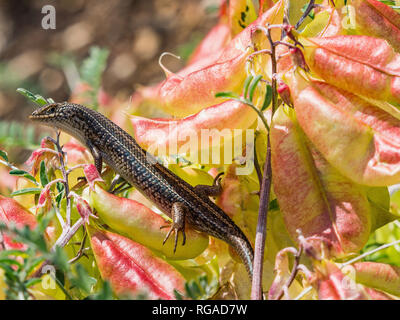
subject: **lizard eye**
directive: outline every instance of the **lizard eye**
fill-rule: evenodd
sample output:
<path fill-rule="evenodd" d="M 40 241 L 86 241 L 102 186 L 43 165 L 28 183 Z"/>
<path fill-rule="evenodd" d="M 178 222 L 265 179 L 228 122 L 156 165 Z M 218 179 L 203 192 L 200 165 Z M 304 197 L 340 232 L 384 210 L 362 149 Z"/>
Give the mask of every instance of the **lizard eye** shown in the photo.
<path fill-rule="evenodd" d="M 51 113 L 51 114 L 56 112 L 56 106 L 52 105 L 48 107 L 46 111 L 48 112 L 46 113 Z"/>

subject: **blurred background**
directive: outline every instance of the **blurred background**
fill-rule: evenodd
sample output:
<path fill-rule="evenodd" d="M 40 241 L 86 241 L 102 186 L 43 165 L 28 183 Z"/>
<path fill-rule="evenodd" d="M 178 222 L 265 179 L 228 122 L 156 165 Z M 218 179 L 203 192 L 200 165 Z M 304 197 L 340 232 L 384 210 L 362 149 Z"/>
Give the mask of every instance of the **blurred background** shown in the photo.
<path fill-rule="evenodd" d="M 162 62 L 172 71 L 177 71 L 182 67 L 192 51 L 202 38 L 217 21 L 219 0 L 63 0 L 0 0 L 0 148 L 8 152 L 11 161 L 22 163 L 30 154 L 29 147 L 37 143 L 38 137 L 27 118 L 35 106 L 15 91 L 19 86 L 56 101 L 63 101 L 69 98 L 80 77 L 80 68 L 89 55 L 94 46 L 104 49 L 103 56 L 106 60 L 102 81 L 102 88 L 112 98 L 128 99 L 139 85 L 147 85 L 160 82 L 165 76 L 158 63 L 159 55 L 166 50 L 182 57 L 181 61 L 168 55 Z M 56 30 L 42 28 L 42 8 L 46 5 L 53 5 L 56 11 Z"/>

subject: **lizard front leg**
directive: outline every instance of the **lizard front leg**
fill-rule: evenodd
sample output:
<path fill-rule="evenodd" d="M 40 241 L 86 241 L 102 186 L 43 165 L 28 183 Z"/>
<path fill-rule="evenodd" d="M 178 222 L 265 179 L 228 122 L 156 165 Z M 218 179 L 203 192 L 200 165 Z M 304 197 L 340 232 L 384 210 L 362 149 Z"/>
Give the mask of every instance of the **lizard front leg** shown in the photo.
<path fill-rule="evenodd" d="M 86 144 L 89 150 L 93 157 L 95 166 L 99 173 L 100 175 L 102 172 L 102 166 L 103 160 L 102 162 L 102 157 L 98 149 L 89 141 L 87 141 Z"/>
<path fill-rule="evenodd" d="M 102 166 L 103 160 L 102 162 L 102 157 L 98 149 L 89 141 L 88 142 L 87 140 L 86 145 L 90 152 L 94 160 L 94 164 L 100 176 L 102 172 Z M 77 178 L 78 181 L 87 181 L 86 177 L 82 176 Z"/>
<path fill-rule="evenodd" d="M 167 240 L 170 236 L 173 231 L 175 235 L 174 254 L 176 250 L 178 239 L 179 232 L 182 232 L 183 239 L 182 241 L 182 245 L 184 245 L 186 241 L 185 228 L 185 218 L 186 210 L 187 210 L 183 203 L 175 202 L 172 206 L 171 210 L 172 224 L 163 242 L 163 246 Z"/>

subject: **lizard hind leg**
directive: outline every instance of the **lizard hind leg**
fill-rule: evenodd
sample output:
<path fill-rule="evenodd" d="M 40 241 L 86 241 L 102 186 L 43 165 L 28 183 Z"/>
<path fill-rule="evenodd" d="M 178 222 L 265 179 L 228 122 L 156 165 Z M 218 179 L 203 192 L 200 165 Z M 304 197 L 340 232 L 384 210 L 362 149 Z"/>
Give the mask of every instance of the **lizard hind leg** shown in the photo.
<path fill-rule="evenodd" d="M 182 246 L 185 245 L 186 241 L 185 226 L 185 220 L 186 208 L 182 203 L 176 202 L 172 205 L 171 213 L 172 219 L 173 220 L 169 230 L 163 242 L 163 246 L 164 245 L 166 241 L 167 241 L 173 231 L 175 233 L 174 252 L 175 254 L 177 248 L 179 232 L 181 232 L 183 238 L 182 242 Z"/>
<path fill-rule="evenodd" d="M 194 187 L 195 192 L 206 198 L 213 196 L 218 196 L 222 193 L 221 176 L 225 173 L 221 172 L 214 179 L 213 185 L 198 185 Z"/>

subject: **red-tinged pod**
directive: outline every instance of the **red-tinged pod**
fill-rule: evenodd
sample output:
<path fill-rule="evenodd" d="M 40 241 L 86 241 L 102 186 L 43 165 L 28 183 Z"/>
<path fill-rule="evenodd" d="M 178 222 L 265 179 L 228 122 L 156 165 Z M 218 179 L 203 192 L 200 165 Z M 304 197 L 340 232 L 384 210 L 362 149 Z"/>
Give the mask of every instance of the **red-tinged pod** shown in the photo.
<path fill-rule="evenodd" d="M 200 68 L 191 66 L 187 67 L 184 73 L 172 74 L 164 81 L 157 86 L 149 88 L 144 91 L 138 93 L 134 98 L 133 109 L 139 105 L 155 105 L 171 115 L 183 117 L 196 113 L 205 108 L 221 102 L 223 99 L 215 97 L 216 93 L 221 92 L 231 91 L 240 93 L 246 77 L 245 66 L 253 44 L 258 48 L 269 48 L 268 41 L 264 35 L 253 36 L 257 26 L 264 26 L 268 23 L 273 24 L 277 24 L 282 23 L 283 15 L 284 1 L 280 0 L 275 5 L 242 31 L 225 46 L 218 59 L 207 65 L 201 64 Z M 272 31 L 273 39 L 278 40 L 280 35 L 279 28 Z"/>
<path fill-rule="evenodd" d="M 359 33 L 369 35 L 387 40 L 392 47 L 398 52 L 400 52 L 400 14 L 398 13 L 389 6 L 377 0 L 353 0 L 351 5 L 355 7 L 356 28 Z"/>
<path fill-rule="evenodd" d="M 309 38 L 305 51 L 306 62 L 312 71 L 327 82 L 347 91 L 373 99 L 387 101 L 391 103 L 400 103 L 400 54 L 396 53 L 390 45 L 385 40 L 366 36 L 333 36 L 335 37 L 317 38 Z"/>
<path fill-rule="evenodd" d="M 294 111 L 290 108 L 285 109 L 281 107 L 276 111 L 271 128 L 272 165 L 274 181 L 274 190 L 289 234 L 293 240 L 297 240 L 299 231 L 318 251 L 324 245 L 332 257 L 342 257 L 358 251 L 363 248 L 368 239 L 371 227 L 370 206 L 364 189 L 343 176 L 327 162 L 307 138 L 296 121 Z M 293 186 L 296 186 L 296 192 L 293 192 Z"/>
<path fill-rule="evenodd" d="M 257 115 L 249 106 L 233 100 L 229 100 L 220 104 L 213 106 L 207 108 L 194 115 L 181 119 L 149 119 L 132 115 L 130 119 L 134 130 L 135 138 L 140 145 L 151 153 L 169 155 L 180 154 L 184 154 L 194 160 L 194 162 L 201 163 L 202 159 L 198 159 L 201 154 L 205 149 L 211 156 L 212 152 L 211 148 L 215 148 L 221 145 L 228 146 L 227 151 L 232 151 L 232 141 L 237 139 L 238 135 L 242 136 L 243 132 L 250 127 L 256 121 Z M 217 135 L 224 138 L 222 144 L 220 139 L 216 139 Z M 233 156 L 232 152 L 231 158 L 226 160 L 231 161 Z M 225 152 L 219 153 L 225 155 Z M 241 142 L 245 142 L 244 138 Z M 209 161 L 208 157 L 205 161 Z"/>
<path fill-rule="evenodd" d="M 172 75 L 158 87 L 158 99 L 163 102 L 162 108 L 166 112 L 172 115 L 180 117 L 187 116 L 197 112 L 222 100 L 214 96 L 219 92 L 228 91 L 237 92 L 241 88 L 246 77 L 244 71 L 247 54 L 243 53 L 227 61 L 221 63 L 217 62 L 207 67 L 193 72 L 183 78 L 176 75 Z"/>
<path fill-rule="evenodd" d="M 295 109 L 299 123 L 307 136 L 329 162 L 333 166 L 339 170 L 342 174 L 359 184 L 374 186 L 386 186 L 399 183 L 400 179 L 400 121 L 386 112 L 349 92 L 320 81 L 307 81 L 295 75 L 292 79 L 291 86 Z"/>
<path fill-rule="evenodd" d="M 35 216 L 28 211 L 17 202 L 13 199 L 4 197 L 0 195 L 0 222 L 1 222 L 7 225 L 14 224 L 18 228 L 22 228 L 27 225 L 30 229 L 34 229 L 37 224 Z M 26 245 L 22 243 L 18 243 L 12 240 L 9 235 L 3 233 L 4 241 L 6 249 L 26 249 Z"/>
<path fill-rule="evenodd" d="M 366 286 L 374 288 L 396 296 L 400 296 L 400 268 L 392 265 L 382 263 L 370 262 L 359 262 L 352 265 L 354 267 L 356 276 L 356 281 Z"/>
<path fill-rule="evenodd" d="M 157 299 L 170 300 L 175 299 L 174 290 L 184 293 L 184 288 L 185 280 L 181 274 L 176 271 L 173 267 L 163 260 L 154 255 L 149 249 L 129 239 L 117 234 L 106 231 L 90 230 L 91 246 L 102 278 L 109 281 L 115 293 L 120 296 L 125 295 L 134 297 L 140 294 L 144 294 L 147 299 Z"/>

